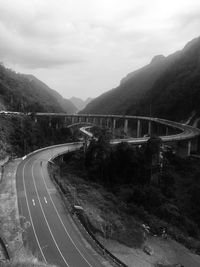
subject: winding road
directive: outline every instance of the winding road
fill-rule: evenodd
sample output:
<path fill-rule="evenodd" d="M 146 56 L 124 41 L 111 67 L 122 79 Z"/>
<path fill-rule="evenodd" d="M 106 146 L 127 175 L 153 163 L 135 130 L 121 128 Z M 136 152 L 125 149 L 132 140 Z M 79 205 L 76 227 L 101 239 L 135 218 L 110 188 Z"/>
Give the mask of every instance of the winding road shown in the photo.
<path fill-rule="evenodd" d="M 27 156 L 21 163 L 18 168 L 16 176 L 16 181 L 18 197 L 19 212 L 21 220 L 21 224 L 24 229 L 23 237 L 25 245 L 30 251 L 42 261 L 62 267 L 66 266 L 73 267 L 96 267 L 105 266 L 105 261 L 92 249 L 90 245 L 86 245 L 85 241 L 74 224 L 70 215 L 64 207 L 57 191 L 48 174 L 47 168 L 48 160 L 49 160 L 56 155 L 65 152 L 79 149 L 82 145 L 81 141 L 80 143 L 68 144 L 60 146 L 56 146 L 39 150 Z"/>
<path fill-rule="evenodd" d="M 23 238 L 25 246 L 36 256 L 42 261 L 62 267 L 66 266 L 71 267 L 90 267 L 111 266 L 108 262 L 95 252 L 92 248 L 84 239 L 73 222 L 71 216 L 64 207 L 59 194 L 49 176 L 47 169 L 48 161 L 56 156 L 65 152 L 79 149 L 84 144 L 81 142 L 55 146 L 48 148 L 41 149 L 30 154 L 22 161 L 18 168 L 16 176 L 16 180 L 18 199 L 18 204 L 21 223 L 23 231 Z M 199 136 L 200 130 L 187 125 L 161 119 L 153 118 L 137 117 L 137 118 L 157 122 L 163 125 L 179 129 L 181 133 L 173 135 L 161 136 L 163 142 L 190 140 Z M 119 139 L 111 140 L 111 144 L 116 144 L 123 141 L 135 144 L 141 144 L 147 141 L 148 137 L 141 138 Z M 88 127 L 82 127 L 82 132 L 91 137 L 93 135 L 87 129 Z M 124 119 L 135 118 L 131 116 L 122 117 Z M 117 116 L 112 115 L 113 118 L 117 118 Z"/>

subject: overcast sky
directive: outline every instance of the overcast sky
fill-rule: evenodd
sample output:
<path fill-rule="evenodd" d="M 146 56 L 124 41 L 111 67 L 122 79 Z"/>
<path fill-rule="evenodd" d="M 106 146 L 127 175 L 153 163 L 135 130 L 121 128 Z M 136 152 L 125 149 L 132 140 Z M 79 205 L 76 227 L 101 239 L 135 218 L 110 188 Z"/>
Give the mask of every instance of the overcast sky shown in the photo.
<path fill-rule="evenodd" d="M 200 35 L 200 0 L 0 0 L 0 60 L 7 66 L 18 72 L 29 73 L 34 75 L 66 97 L 76 96 L 84 99 L 90 96 L 95 97 L 108 90 L 117 86 L 122 78 L 134 70 L 148 63 L 154 55 L 160 54 L 167 55 L 181 49 L 190 40 Z"/>

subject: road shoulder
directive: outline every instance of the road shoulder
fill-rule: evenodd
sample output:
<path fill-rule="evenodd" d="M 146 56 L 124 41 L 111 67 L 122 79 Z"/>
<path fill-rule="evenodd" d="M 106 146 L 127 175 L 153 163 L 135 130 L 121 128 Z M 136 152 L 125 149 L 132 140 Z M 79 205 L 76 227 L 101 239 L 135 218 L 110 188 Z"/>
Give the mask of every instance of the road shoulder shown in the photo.
<path fill-rule="evenodd" d="M 11 161 L 10 161 L 5 165 L 0 188 L 0 224 L 1 228 L 0 233 L 6 243 L 9 252 L 12 258 L 17 256 L 22 253 L 23 249 L 22 232 L 23 231 L 20 225 L 18 207 L 17 201 L 16 180 L 16 174 L 17 168 L 22 159 L 16 159 Z"/>

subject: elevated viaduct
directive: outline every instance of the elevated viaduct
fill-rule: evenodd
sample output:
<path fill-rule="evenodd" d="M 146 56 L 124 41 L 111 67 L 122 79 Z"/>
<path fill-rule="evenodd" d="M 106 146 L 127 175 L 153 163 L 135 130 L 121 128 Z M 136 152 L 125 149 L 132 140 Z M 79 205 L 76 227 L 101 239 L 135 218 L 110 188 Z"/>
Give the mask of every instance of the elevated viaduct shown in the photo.
<path fill-rule="evenodd" d="M 122 142 L 128 142 L 134 145 L 140 145 L 146 142 L 149 138 L 149 136 L 156 135 L 161 137 L 162 142 L 173 147 L 177 154 L 182 157 L 189 156 L 192 152 L 196 152 L 198 149 L 198 141 L 200 134 L 200 129 L 198 129 L 188 125 L 176 122 L 158 118 L 135 116 L 108 115 L 86 114 L 77 114 L 69 115 L 65 113 L 35 113 L 33 114 L 29 114 L 34 120 L 36 122 L 42 118 L 48 119 L 50 127 L 68 127 L 81 124 L 84 125 L 95 125 L 101 127 L 105 127 L 109 129 L 114 134 L 112 135 L 119 136 L 111 141 L 115 144 Z"/>

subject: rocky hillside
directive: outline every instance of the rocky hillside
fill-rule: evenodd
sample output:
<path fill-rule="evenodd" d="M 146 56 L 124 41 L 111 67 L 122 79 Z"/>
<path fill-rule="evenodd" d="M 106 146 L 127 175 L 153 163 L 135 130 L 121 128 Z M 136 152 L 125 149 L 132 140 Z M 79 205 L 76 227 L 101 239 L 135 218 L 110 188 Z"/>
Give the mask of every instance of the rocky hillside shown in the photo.
<path fill-rule="evenodd" d="M 0 108 L 9 110 L 26 112 L 29 111 L 38 112 L 36 111 L 53 112 L 65 112 L 73 114 L 76 110 L 75 106 L 68 100 L 63 98 L 62 96 L 55 91 L 51 89 L 45 84 L 32 75 L 26 75 L 17 73 L 11 70 L 6 68 L 2 65 L 0 65 Z"/>
<path fill-rule="evenodd" d="M 200 116 L 200 108 L 199 104 L 200 100 L 200 37 L 189 42 L 182 50 L 167 57 L 161 55 L 154 57 L 150 64 L 140 69 L 129 74 L 124 78 L 122 80 L 119 86 L 103 94 L 92 101 L 81 113 L 123 114 L 142 115 L 150 115 L 179 120 L 187 119 L 192 114 L 196 114 L 196 116 Z"/>

